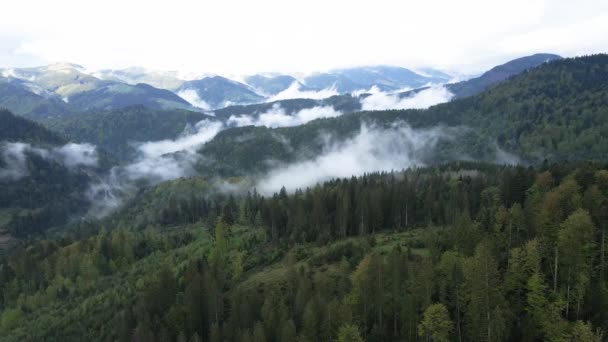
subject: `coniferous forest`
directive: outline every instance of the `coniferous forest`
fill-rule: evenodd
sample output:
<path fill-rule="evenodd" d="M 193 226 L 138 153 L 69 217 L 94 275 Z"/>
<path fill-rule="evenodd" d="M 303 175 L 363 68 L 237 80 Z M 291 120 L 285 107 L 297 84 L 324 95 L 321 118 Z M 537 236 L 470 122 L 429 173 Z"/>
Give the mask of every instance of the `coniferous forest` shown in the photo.
<path fill-rule="evenodd" d="M 222 195 L 162 199 L 162 211 L 148 203 L 87 230 L 78 228 L 60 239 L 40 239 L 18 248 L 1 264 L 2 329 L 7 341 L 16 340 L 221 341 L 301 341 L 471 340 L 492 341 L 501 340 L 602 341 L 608 322 L 608 294 L 605 253 L 608 195 L 608 169 L 598 164 L 546 164 L 538 168 L 508 167 L 474 163 L 458 163 L 443 166 L 373 174 L 327 182 L 295 193 L 280 192 L 268 197 L 252 192 L 242 196 Z M 133 219 L 146 216 L 151 222 Z M 200 179 L 175 182 L 205 182 Z"/>
<path fill-rule="evenodd" d="M 22 0 L 3 3 L 0 27 L 0 342 L 531 342 L 608 342 L 608 34 L 608 2 L 598 0 L 571 2 L 546 0 L 416 1 L 285 2 L 270 0 L 146 2 L 89 0 L 84 7 L 70 0 Z"/>

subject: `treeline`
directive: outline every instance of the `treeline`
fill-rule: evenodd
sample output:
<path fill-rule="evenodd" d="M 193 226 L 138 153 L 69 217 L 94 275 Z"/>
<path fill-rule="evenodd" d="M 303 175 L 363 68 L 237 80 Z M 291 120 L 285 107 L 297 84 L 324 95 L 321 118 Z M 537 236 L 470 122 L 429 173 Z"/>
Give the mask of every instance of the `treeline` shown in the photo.
<path fill-rule="evenodd" d="M 4 294 L 0 330 L 11 340 L 48 340 L 190 341 L 399 341 L 403 340 L 464 341 L 602 341 L 608 328 L 608 293 L 605 264 L 605 231 L 608 220 L 608 169 L 593 164 L 545 166 L 542 170 L 463 163 L 446 166 L 376 174 L 327 182 L 316 187 L 292 193 L 282 191 L 268 198 L 257 194 L 171 200 L 157 215 L 165 230 L 124 228 L 87 237 L 35 243 L 17 251 L 0 266 L 0 286 Z M 176 228 L 191 220 L 196 228 Z M 205 221 L 215 221 L 212 231 L 199 226 L 210 227 Z"/>
<path fill-rule="evenodd" d="M 509 209 L 516 203 L 523 204 L 527 190 L 534 182 L 537 173 L 532 169 L 521 167 L 502 167 L 485 164 L 461 162 L 433 168 L 412 169 L 406 172 L 374 173 L 348 179 L 333 180 L 312 188 L 300 189 L 289 195 L 285 189 L 269 197 L 261 196 L 255 189 L 244 196 L 217 194 L 209 196 L 169 197 L 167 203 L 154 219 L 166 225 L 196 222 L 203 219 L 211 226 L 220 215 L 229 224 L 238 224 L 266 228 L 270 240 L 286 239 L 292 242 L 308 242 L 315 241 L 323 243 L 351 236 L 364 235 L 387 229 L 398 230 L 431 225 L 450 225 L 464 213 L 477 218 L 481 211 L 490 211 L 501 205 Z M 555 165 L 552 170 L 560 179 L 566 171 Z"/>

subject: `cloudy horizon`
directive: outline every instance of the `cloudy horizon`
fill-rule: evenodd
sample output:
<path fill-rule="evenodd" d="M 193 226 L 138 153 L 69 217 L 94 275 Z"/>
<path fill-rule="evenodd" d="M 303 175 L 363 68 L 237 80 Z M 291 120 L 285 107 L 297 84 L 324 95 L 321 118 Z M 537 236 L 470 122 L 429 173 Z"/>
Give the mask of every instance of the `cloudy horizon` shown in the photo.
<path fill-rule="evenodd" d="M 43 1 L 37 0 L 25 0 L 5 6 L 5 15 L 0 25 L 0 67 L 27 67 L 63 62 L 76 63 L 92 69 L 120 69 L 135 66 L 156 70 L 175 70 L 183 74 L 204 73 L 231 75 L 276 72 L 293 74 L 369 65 L 394 65 L 413 69 L 427 67 L 473 74 L 520 56 L 543 52 L 554 53 L 567 57 L 608 51 L 608 2 L 584 0 L 575 3 L 552 0 L 515 0 L 510 2 L 473 0 L 453 2 L 435 0 L 421 3 L 382 0 L 371 5 L 366 1 L 352 1 L 347 3 L 314 1 L 303 3 L 292 3 L 270 0 L 255 3 L 235 0 L 218 3 L 206 3 L 184 0 L 169 4 L 158 1 L 91 1 L 85 6 L 74 0 Z"/>

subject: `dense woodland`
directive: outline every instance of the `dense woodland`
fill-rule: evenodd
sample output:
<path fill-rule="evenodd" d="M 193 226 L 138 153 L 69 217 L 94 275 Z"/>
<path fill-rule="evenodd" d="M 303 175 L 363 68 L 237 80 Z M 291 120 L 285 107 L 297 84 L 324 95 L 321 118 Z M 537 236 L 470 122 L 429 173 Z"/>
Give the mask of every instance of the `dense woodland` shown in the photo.
<path fill-rule="evenodd" d="M 85 222 L 63 239 L 40 240 L 24 245 L 1 263 L 0 286 L 3 292 L 1 330 L 6 340 L 233 341 L 314 341 L 461 340 L 494 341 L 502 340 L 601 341 L 608 326 L 608 292 L 605 265 L 605 231 L 608 220 L 608 169 L 595 164 L 564 164 L 538 169 L 463 163 L 336 180 L 291 194 L 282 191 L 268 198 L 254 193 L 225 195 L 193 192 L 190 199 L 164 201 L 165 209 L 135 208 L 87 230 Z M 136 211 L 152 210 L 155 218 L 146 224 L 128 224 Z"/>

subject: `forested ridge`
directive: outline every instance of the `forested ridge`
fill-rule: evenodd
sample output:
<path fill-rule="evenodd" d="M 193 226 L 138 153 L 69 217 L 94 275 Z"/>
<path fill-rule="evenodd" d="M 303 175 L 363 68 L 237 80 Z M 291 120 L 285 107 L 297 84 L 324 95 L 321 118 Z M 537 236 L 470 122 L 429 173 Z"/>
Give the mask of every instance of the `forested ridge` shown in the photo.
<path fill-rule="evenodd" d="M 0 263 L 0 287 L 3 292 L 1 330 L 5 341 L 30 340 L 61 341 L 77 340 L 162 341 L 356 341 L 425 340 L 534 341 L 601 341 L 607 328 L 608 294 L 605 265 L 605 235 L 608 199 L 608 168 L 598 164 L 557 164 L 536 169 L 472 163 L 453 164 L 334 180 L 290 194 L 283 190 L 270 197 L 253 192 L 242 194 L 217 194 L 204 179 L 179 180 L 159 185 L 157 195 L 168 194 L 168 199 L 145 194 L 125 211 L 98 223 L 82 223 L 61 239 L 37 240 L 20 247 Z M 180 197 L 181 191 L 171 191 L 174 182 L 175 189 L 194 189 Z"/>
<path fill-rule="evenodd" d="M 142 105 L 138 105 L 107 111 L 94 110 L 84 113 L 58 118 L 43 120 L 46 126 L 55 131 L 60 132 L 78 142 L 88 142 L 96 145 L 108 152 L 115 159 L 123 162 L 131 160 L 137 155 L 133 144 L 173 138 L 179 136 L 187 126 L 193 127 L 197 122 L 206 119 L 215 120 L 214 118 L 198 112 L 179 109 L 162 110 L 148 108 Z"/>
<path fill-rule="evenodd" d="M 19 117 L 8 111 L 0 108 L 0 120 L 2 124 L 0 127 L 0 136 L 2 141 L 13 142 L 17 142 L 37 144 L 48 145 L 56 145 L 66 143 L 67 139 L 58 134 L 48 130 L 41 125 L 32 121 Z"/>

